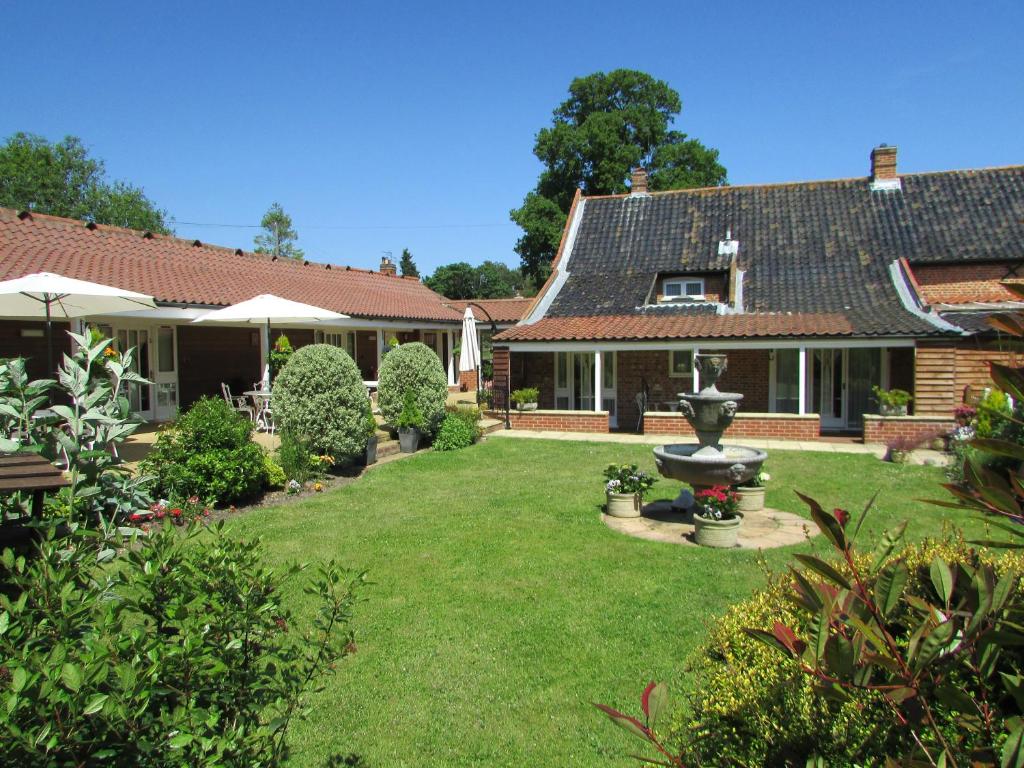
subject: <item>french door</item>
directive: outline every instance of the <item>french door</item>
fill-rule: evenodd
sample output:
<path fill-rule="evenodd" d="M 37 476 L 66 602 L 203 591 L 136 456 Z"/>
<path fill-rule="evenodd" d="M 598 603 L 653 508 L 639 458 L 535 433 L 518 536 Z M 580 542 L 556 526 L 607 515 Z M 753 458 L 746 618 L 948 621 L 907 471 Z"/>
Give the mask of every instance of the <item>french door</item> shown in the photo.
<path fill-rule="evenodd" d="M 125 388 L 131 411 L 146 421 L 164 421 L 174 419 L 179 405 L 176 336 L 175 326 L 158 326 L 114 325 L 102 324 L 97 327 L 108 338 L 114 340 L 116 349 L 122 353 L 131 348 L 136 349 L 131 366 L 134 372 L 152 383 L 148 384 L 129 383 Z"/>
<path fill-rule="evenodd" d="M 601 407 L 595 407 L 595 357 L 593 352 L 556 352 L 555 357 L 555 408 L 561 410 L 606 410 L 609 414 L 609 422 L 612 427 L 617 426 L 616 367 L 616 353 L 604 353 L 602 359 L 601 384 Z"/>
<path fill-rule="evenodd" d="M 812 369 L 813 383 L 813 402 L 818 406 L 822 429 L 859 429 L 863 427 L 863 415 L 871 410 L 872 387 L 883 384 L 883 359 L 882 350 L 875 348 L 855 348 L 851 349 L 831 349 L 815 350 Z"/>

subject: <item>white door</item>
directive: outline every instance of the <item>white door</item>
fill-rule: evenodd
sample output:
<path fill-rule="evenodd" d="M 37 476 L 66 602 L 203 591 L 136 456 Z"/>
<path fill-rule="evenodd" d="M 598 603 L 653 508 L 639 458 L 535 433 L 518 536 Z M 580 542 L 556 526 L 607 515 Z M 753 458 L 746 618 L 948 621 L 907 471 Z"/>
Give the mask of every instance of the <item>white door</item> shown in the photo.
<path fill-rule="evenodd" d="M 573 353 L 572 358 L 574 406 L 572 410 L 583 410 L 588 411 L 595 410 L 594 397 L 594 359 L 593 354 L 583 353 Z"/>
<path fill-rule="evenodd" d="M 617 418 L 616 373 L 616 352 L 603 353 L 602 366 L 602 404 L 601 409 L 607 411 L 609 415 L 609 425 L 614 428 L 618 427 Z"/>
<path fill-rule="evenodd" d="M 845 350 L 826 349 L 815 351 L 816 367 L 816 382 L 820 388 L 819 410 L 822 429 L 842 429 L 846 426 L 845 391 Z"/>
<path fill-rule="evenodd" d="M 155 343 L 153 373 L 152 378 L 155 390 L 155 401 L 154 418 L 158 421 L 172 420 L 176 415 L 179 403 L 176 338 L 176 330 L 174 326 L 158 326 L 153 333 Z"/>
<path fill-rule="evenodd" d="M 151 361 L 152 348 L 149 328 L 136 328 L 120 327 L 107 332 L 115 339 L 118 351 L 125 352 L 132 347 L 134 351 L 132 370 L 147 380 L 151 380 L 152 360 Z M 150 420 L 154 418 L 152 385 L 143 385 L 131 383 L 127 385 L 127 395 L 131 411 L 144 420 Z"/>

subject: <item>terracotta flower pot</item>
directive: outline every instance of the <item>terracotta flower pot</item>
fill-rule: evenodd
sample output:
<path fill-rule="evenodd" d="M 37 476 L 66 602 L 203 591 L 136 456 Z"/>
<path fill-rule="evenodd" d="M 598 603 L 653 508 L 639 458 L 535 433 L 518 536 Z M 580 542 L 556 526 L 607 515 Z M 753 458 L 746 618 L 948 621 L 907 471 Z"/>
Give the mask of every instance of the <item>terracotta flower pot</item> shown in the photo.
<path fill-rule="evenodd" d="M 641 498 L 639 494 L 606 492 L 606 510 L 608 515 L 621 518 L 633 518 L 641 516 Z"/>
<path fill-rule="evenodd" d="M 738 532 L 743 519 L 739 516 L 721 520 L 707 519 L 695 514 L 694 518 L 695 532 L 695 540 L 698 545 L 714 548 L 735 548 L 738 544 Z"/>

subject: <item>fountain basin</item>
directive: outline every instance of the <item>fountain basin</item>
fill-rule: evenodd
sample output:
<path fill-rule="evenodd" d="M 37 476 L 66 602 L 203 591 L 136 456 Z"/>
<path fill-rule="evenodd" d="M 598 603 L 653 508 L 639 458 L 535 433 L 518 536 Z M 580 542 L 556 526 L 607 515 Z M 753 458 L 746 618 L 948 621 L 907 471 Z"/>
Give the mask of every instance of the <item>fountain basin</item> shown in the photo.
<path fill-rule="evenodd" d="M 654 448 L 655 462 L 659 472 L 664 477 L 677 480 L 699 488 L 716 485 L 736 485 L 748 481 L 756 475 L 768 455 L 765 451 L 740 446 L 728 445 L 721 446 L 721 452 L 698 454 L 702 446 L 695 444 L 669 444 Z"/>

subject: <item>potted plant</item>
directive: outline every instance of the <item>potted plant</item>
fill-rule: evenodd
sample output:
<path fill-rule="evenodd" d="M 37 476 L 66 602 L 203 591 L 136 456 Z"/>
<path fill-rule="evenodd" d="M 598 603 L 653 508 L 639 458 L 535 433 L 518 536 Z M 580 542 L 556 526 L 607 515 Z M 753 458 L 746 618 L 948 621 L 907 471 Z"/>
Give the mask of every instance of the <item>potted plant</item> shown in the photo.
<path fill-rule="evenodd" d="M 606 511 L 611 517 L 640 517 L 643 497 L 656 482 L 656 478 L 645 472 L 639 470 L 636 464 L 611 464 L 604 470 L 606 497 Z"/>
<path fill-rule="evenodd" d="M 376 463 L 378 442 L 377 431 L 377 423 L 372 411 L 372 408 L 368 408 L 365 420 L 365 432 L 367 439 L 365 451 L 365 465 L 369 466 Z"/>
<path fill-rule="evenodd" d="M 977 410 L 971 406 L 963 404 L 958 406 L 954 410 L 954 418 L 958 426 L 965 427 L 969 427 L 977 414 Z"/>
<path fill-rule="evenodd" d="M 537 409 L 539 394 L 538 388 L 521 388 L 512 392 L 510 398 L 519 411 L 531 411 Z"/>
<path fill-rule="evenodd" d="M 913 398 L 908 391 L 899 389 L 885 390 L 875 385 L 872 390 L 875 398 L 879 405 L 879 415 L 884 416 L 907 416 L 907 406 Z"/>
<path fill-rule="evenodd" d="M 921 440 L 903 436 L 897 436 L 886 443 L 887 451 L 886 457 L 890 462 L 898 464 L 904 464 L 908 462 L 912 451 L 920 445 Z"/>
<path fill-rule="evenodd" d="M 418 448 L 424 425 L 424 418 L 421 410 L 416 402 L 414 394 L 411 390 L 406 390 L 404 397 L 403 407 L 397 421 L 400 449 L 403 453 L 414 453 Z"/>
<path fill-rule="evenodd" d="M 766 483 L 770 480 L 770 476 L 762 466 L 758 473 L 745 484 L 736 488 L 737 494 L 737 511 L 740 513 L 755 512 L 763 510 L 764 506 Z"/>
<path fill-rule="evenodd" d="M 696 506 L 694 512 L 695 540 L 698 545 L 716 548 L 732 548 L 738 545 L 738 533 L 742 520 L 737 510 L 738 501 L 736 492 L 723 485 L 703 489 L 696 492 L 694 496 Z"/>

